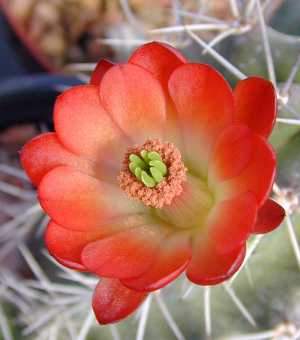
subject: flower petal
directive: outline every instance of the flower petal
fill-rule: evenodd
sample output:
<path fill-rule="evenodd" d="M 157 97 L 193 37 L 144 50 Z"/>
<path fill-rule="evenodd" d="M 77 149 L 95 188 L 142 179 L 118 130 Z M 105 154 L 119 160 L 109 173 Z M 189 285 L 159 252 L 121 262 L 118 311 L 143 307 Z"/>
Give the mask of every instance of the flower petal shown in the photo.
<path fill-rule="evenodd" d="M 255 233 L 266 233 L 271 231 L 280 225 L 283 220 L 285 216 L 285 211 L 279 204 L 274 201 L 270 199 L 268 199 L 263 205 L 258 212 L 256 223 L 252 232 Z"/>
<path fill-rule="evenodd" d="M 219 254 L 214 247 L 213 242 L 199 234 L 194 243 L 194 246 L 192 259 L 187 269 L 187 277 L 194 283 L 202 285 L 213 285 L 221 283 L 233 275 L 238 270 L 242 263 L 245 256 L 246 248 L 243 244 L 229 253 L 225 254 Z"/>
<path fill-rule="evenodd" d="M 152 42 L 142 46 L 135 51 L 129 60 L 130 63 L 140 66 L 149 71 L 160 83 L 164 89 L 167 105 L 167 118 L 165 134 L 167 140 L 176 144 L 177 148 L 182 148 L 182 141 L 181 134 L 179 129 L 176 110 L 169 94 L 168 87 L 168 81 L 171 74 L 176 68 L 187 62 L 187 60 L 178 51 L 168 44 L 156 42 Z"/>
<path fill-rule="evenodd" d="M 252 153 L 252 134 L 250 129 L 242 125 L 233 125 L 226 129 L 219 137 L 216 142 L 211 160 L 208 174 L 210 183 L 212 183 L 227 180 L 240 174 L 240 173 L 247 165 L 251 159 Z"/>
<path fill-rule="evenodd" d="M 90 83 L 92 85 L 94 85 L 99 86 L 102 80 L 104 75 L 107 71 L 109 69 L 114 65 L 113 63 L 105 59 L 101 59 L 98 63 L 91 76 Z"/>
<path fill-rule="evenodd" d="M 220 183 L 218 187 L 218 193 L 225 199 L 227 199 L 249 191 L 255 193 L 258 205 L 261 206 L 268 196 L 272 187 L 275 175 L 276 167 L 276 156 L 270 144 L 262 137 L 256 134 L 253 137 L 252 157 L 248 165 L 240 174 L 240 175 L 227 181 Z"/>
<path fill-rule="evenodd" d="M 132 55 L 128 62 L 140 66 L 151 72 L 153 76 L 159 80 L 163 86 L 167 89 L 167 85 L 170 74 L 178 67 L 187 62 L 183 55 L 181 55 L 178 51 L 168 44 L 156 42 L 152 42 L 144 45 L 137 49 Z"/>
<path fill-rule="evenodd" d="M 49 252 L 59 263 L 76 270 L 86 271 L 86 269 L 81 262 L 81 254 L 84 247 L 95 240 L 104 238 L 128 228 L 134 228 L 137 226 L 147 223 L 147 219 L 143 216 L 137 216 L 125 217 L 111 221 L 108 225 L 92 228 L 86 231 L 74 231 L 59 225 L 52 221 L 50 221 L 47 227 L 45 235 L 45 242 Z"/>
<path fill-rule="evenodd" d="M 271 82 L 259 77 L 251 77 L 240 81 L 237 85 L 234 91 L 236 106 L 235 120 L 240 123 L 246 124 L 251 129 L 255 132 L 265 137 L 268 137 L 272 130 L 276 119 L 276 95 L 275 90 Z"/>
<path fill-rule="evenodd" d="M 57 262 L 66 267 L 71 269 L 83 272 L 87 272 L 86 268 L 82 265 L 78 263 L 67 260 L 65 260 L 61 258 L 55 256 L 51 254 L 55 259 Z"/>
<path fill-rule="evenodd" d="M 22 165 L 33 184 L 38 185 L 45 174 L 57 166 L 66 165 L 72 166 L 78 170 L 91 175 L 96 175 L 95 168 L 95 163 L 77 156 L 71 153 L 60 144 L 55 133 L 44 133 L 29 141 L 21 150 L 20 157 Z"/>
<path fill-rule="evenodd" d="M 45 235 L 45 241 L 48 251 L 56 258 L 68 261 L 74 262 L 81 265 L 81 253 L 84 247 L 89 243 L 103 236 L 103 230 L 100 228 L 95 228 L 91 230 L 83 232 L 79 231 L 70 230 L 58 225 L 54 222 L 50 221 L 47 227 Z"/>
<path fill-rule="evenodd" d="M 116 322 L 121 320 L 125 318 L 135 311 L 140 305 L 144 301 L 148 294 L 144 292 L 136 292 L 127 288 L 121 284 L 119 280 L 115 279 L 106 278 L 102 278 L 97 285 L 94 293 L 93 298 L 92 304 L 95 315 L 97 319 L 100 324 L 106 324 Z"/>
<path fill-rule="evenodd" d="M 189 229 L 201 226 L 207 217 L 209 211 L 213 203 L 213 198 L 207 187 L 206 183 L 199 178 L 188 173 L 186 182 L 183 183 L 182 188 L 182 193 L 173 199 L 172 204 L 164 206 L 163 208 L 157 211 L 158 216 L 164 220 L 168 221 L 177 228 L 185 228 Z"/>
<path fill-rule="evenodd" d="M 142 274 L 149 268 L 157 256 L 157 250 L 162 239 L 165 236 L 166 230 L 156 225 L 148 225 L 130 229 L 129 229 L 112 236 L 88 244 L 83 250 L 81 258 L 82 262 L 86 268 L 100 276 L 120 278 L 128 278 L 140 276 Z"/>
<path fill-rule="evenodd" d="M 257 207 L 256 199 L 254 193 L 248 192 L 238 197 L 216 204 L 209 215 L 206 226 L 208 228 L 208 232 L 211 238 L 215 243 L 216 251 L 220 253 L 228 253 L 245 242 L 253 229 L 256 217 Z"/>
<path fill-rule="evenodd" d="M 153 291 L 162 288 L 181 274 L 188 264 L 191 256 L 191 247 L 188 234 L 183 233 L 175 233 L 163 240 L 159 250 L 157 259 L 149 269 L 141 276 L 137 278 L 122 280 L 123 285 L 138 291 Z"/>
<path fill-rule="evenodd" d="M 41 205 L 54 221 L 60 225 L 74 230 L 85 231 L 97 226 L 99 227 L 107 224 L 107 220 L 125 215 L 140 213 L 145 211 L 144 206 L 137 201 L 129 200 L 125 193 L 118 187 L 91 177 L 66 166 L 62 166 L 54 169 L 44 176 L 38 188 L 38 194 Z"/>
<path fill-rule="evenodd" d="M 175 104 L 183 131 L 186 149 L 190 162 L 194 170 L 199 172 L 203 175 L 207 174 L 208 161 L 210 157 L 212 148 L 217 137 L 233 120 L 234 104 L 232 90 L 221 74 L 210 66 L 202 64 L 186 64 L 177 68 L 171 75 L 169 82 L 169 88 L 170 94 Z"/>
<path fill-rule="evenodd" d="M 111 115 L 113 119 L 128 136 L 135 142 L 144 142 L 146 138 L 161 137 L 163 132 L 165 120 L 165 100 L 162 88 L 159 82 L 147 71 L 141 67 L 131 64 L 119 65 L 110 68 L 104 76 L 100 86 L 100 97 L 106 109 Z"/>
<path fill-rule="evenodd" d="M 119 164 L 122 160 L 124 148 L 127 146 L 125 138 L 101 105 L 99 94 L 99 87 L 91 85 L 84 85 L 71 88 L 60 95 L 56 101 L 54 112 L 54 123 L 58 138 L 65 147 L 76 154 L 87 157 L 98 162 L 105 159 L 105 163 L 110 161 Z"/>

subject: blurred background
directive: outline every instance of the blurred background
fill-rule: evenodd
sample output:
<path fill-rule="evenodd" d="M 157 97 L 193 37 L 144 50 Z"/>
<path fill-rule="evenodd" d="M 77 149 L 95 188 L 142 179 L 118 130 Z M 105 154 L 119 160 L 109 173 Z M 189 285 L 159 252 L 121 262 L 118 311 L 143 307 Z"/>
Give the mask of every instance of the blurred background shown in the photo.
<path fill-rule="evenodd" d="M 0 340 L 20 339 L 79 340 L 90 339 L 135 340 L 258 339 L 300 339 L 300 201 L 300 0 L 0 0 Z M 277 122 L 271 141 L 277 152 L 279 165 L 273 197 L 286 207 L 287 217 L 279 229 L 265 236 L 255 236 L 249 241 L 246 259 L 242 268 L 230 281 L 213 288 L 193 286 L 183 276 L 161 292 L 153 293 L 134 316 L 116 325 L 102 326 L 96 324 L 90 305 L 91 295 L 96 282 L 95 278 L 66 269 L 53 262 L 44 248 L 43 231 L 48 222 L 36 200 L 36 194 L 19 165 L 18 152 L 25 142 L 42 131 L 52 130 L 52 109 L 56 96 L 68 87 L 88 81 L 97 61 L 103 57 L 117 62 L 124 61 L 138 45 L 154 40 L 168 42 L 179 49 L 191 60 L 212 64 L 222 72 L 234 87 L 238 80 L 250 75 L 258 75 L 270 79 L 276 87 L 279 110 Z"/>

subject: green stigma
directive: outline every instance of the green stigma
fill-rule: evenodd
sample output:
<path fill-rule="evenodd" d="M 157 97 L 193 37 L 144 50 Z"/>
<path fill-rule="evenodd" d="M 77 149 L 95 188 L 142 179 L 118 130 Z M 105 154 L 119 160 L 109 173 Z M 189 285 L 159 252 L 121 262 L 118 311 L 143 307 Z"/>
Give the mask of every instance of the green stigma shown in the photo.
<path fill-rule="evenodd" d="M 154 151 L 150 151 L 142 150 L 139 155 L 134 154 L 130 154 L 129 159 L 130 163 L 129 164 L 129 168 L 132 173 L 138 179 L 147 187 L 152 188 L 161 182 L 165 177 L 167 173 L 167 167 L 158 153 Z"/>

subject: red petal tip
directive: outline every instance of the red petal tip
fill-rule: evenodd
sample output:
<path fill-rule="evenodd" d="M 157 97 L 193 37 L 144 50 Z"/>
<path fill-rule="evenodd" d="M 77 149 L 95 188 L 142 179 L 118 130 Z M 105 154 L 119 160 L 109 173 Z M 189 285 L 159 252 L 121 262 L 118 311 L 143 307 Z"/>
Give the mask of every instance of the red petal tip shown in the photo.
<path fill-rule="evenodd" d="M 97 319 L 100 324 L 107 324 L 117 322 L 125 318 L 135 311 L 140 305 L 144 301 L 148 294 L 144 292 L 137 292 L 129 289 L 122 285 L 120 281 L 116 279 L 104 278 L 101 279 L 96 287 L 93 297 L 93 301 L 92 304 L 95 315 Z"/>
<path fill-rule="evenodd" d="M 273 230 L 280 225 L 283 220 L 285 216 L 285 212 L 284 208 L 274 201 L 270 199 L 268 199 L 260 209 L 258 212 L 257 220 L 255 225 L 254 228 L 253 233 L 265 233 L 269 232 Z"/>

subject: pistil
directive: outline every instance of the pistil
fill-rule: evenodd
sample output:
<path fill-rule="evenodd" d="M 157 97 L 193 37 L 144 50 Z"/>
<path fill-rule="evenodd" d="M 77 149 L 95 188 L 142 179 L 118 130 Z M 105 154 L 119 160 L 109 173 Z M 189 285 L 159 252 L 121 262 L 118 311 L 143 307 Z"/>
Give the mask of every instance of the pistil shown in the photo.
<path fill-rule="evenodd" d="M 133 153 L 128 157 L 130 161 L 129 166 L 130 171 L 134 174 L 136 178 L 140 180 L 146 187 L 153 188 L 163 180 L 167 174 L 167 167 L 163 161 L 159 153 L 153 151 L 149 151 L 142 149 L 139 156 Z"/>

